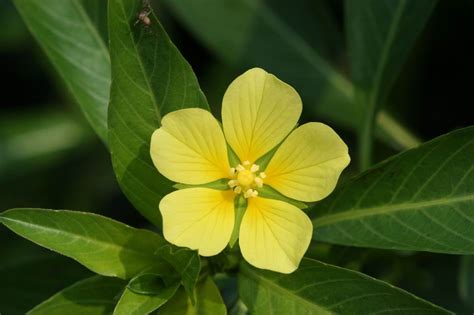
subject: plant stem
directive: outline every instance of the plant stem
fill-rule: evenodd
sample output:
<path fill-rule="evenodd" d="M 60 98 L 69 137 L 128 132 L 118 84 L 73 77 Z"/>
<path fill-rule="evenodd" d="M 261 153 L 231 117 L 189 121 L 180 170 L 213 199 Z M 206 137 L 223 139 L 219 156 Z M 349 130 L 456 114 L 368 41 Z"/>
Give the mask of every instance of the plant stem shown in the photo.
<path fill-rule="evenodd" d="M 407 129 L 403 126 L 388 113 L 382 110 L 376 115 L 376 123 L 379 132 L 378 135 L 383 138 L 392 143 L 394 148 L 398 150 L 402 150 L 409 149 L 419 146 L 422 142 L 419 138 L 414 135 Z"/>

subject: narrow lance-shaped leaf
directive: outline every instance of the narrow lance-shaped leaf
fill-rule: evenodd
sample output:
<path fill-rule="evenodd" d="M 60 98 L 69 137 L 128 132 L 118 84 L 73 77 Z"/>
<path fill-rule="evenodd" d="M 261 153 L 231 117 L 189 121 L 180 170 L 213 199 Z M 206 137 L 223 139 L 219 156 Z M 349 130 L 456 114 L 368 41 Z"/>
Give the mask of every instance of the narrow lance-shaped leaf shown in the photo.
<path fill-rule="evenodd" d="M 424 144 L 418 148 L 406 151 L 381 163 L 346 183 L 326 199 L 316 204 L 312 209 L 314 232 L 314 239 L 326 242 L 354 246 L 425 251 L 459 254 L 474 254 L 474 166 L 473 162 L 474 150 L 474 127 L 468 127 L 444 135 Z"/>
<path fill-rule="evenodd" d="M 196 284 L 198 280 L 201 268 L 201 262 L 199 256 L 196 251 L 191 250 L 186 248 L 181 248 L 174 246 L 170 244 L 165 245 L 160 247 L 156 252 L 157 255 L 169 263 L 181 276 L 181 282 L 184 288 L 191 298 L 193 300 L 193 295 L 192 293 Z"/>
<path fill-rule="evenodd" d="M 107 139 L 107 107 L 109 100 L 110 78 L 110 62 L 107 48 L 103 40 L 86 12 L 82 2 L 78 0 L 47 0 L 43 1 L 31 0 L 14 0 L 16 7 L 30 30 L 41 46 L 79 104 L 84 114 L 95 131 L 105 143 Z"/>
<path fill-rule="evenodd" d="M 125 279 L 130 278 L 142 271 L 154 266 L 162 264 L 168 265 L 165 261 L 161 261 L 155 253 L 160 247 L 168 244 L 157 234 L 146 230 L 136 229 L 108 218 L 90 213 L 61 210 L 27 209 L 12 209 L 1 214 L 0 222 L 13 231 L 23 237 L 42 246 L 74 259 L 96 273 L 106 276 L 113 276 Z"/>
<path fill-rule="evenodd" d="M 333 64 L 340 54 L 340 44 L 343 40 L 332 13 L 322 1 L 307 0 L 287 1 L 225 0 L 162 0 L 191 31 L 220 58 L 235 68 L 259 66 L 273 73 L 296 88 L 303 98 L 305 110 L 314 112 L 316 118 L 329 119 L 341 125 L 355 130 L 361 114 L 360 108 L 356 107 L 353 101 L 353 86 Z M 412 147 L 419 144 L 419 140 L 410 133 L 386 112 L 381 112 L 377 119 L 380 134 L 384 140 L 398 148 Z M 271 50 L 271 56 L 267 53 Z"/>
<path fill-rule="evenodd" d="M 227 314 L 226 307 L 223 301 L 218 288 L 211 277 L 207 277 L 198 283 L 195 289 L 196 302 L 194 304 L 189 296 L 185 291 L 180 289 L 167 303 L 158 310 L 157 314 L 164 315 L 206 315 L 210 314 L 215 315 L 223 315 Z"/>
<path fill-rule="evenodd" d="M 27 313 L 30 315 L 62 315 L 66 314 L 71 315 L 100 315 L 111 314 L 117 301 L 118 296 L 126 284 L 125 281 L 115 278 L 111 278 L 96 276 L 80 281 L 56 294 Z"/>
<path fill-rule="evenodd" d="M 153 271 L 146 271 L 130 280 L 127 286 L 128 289 L 133 292 L 142 295 L 154 295 L 158 294 L 165 289 L 170 286 L 179 283 L 179 278 L 173 273 L 168 271 L 168 274 L 153 273 Z"/>
<path fill-rule="evenodd" d="M 256 269 L 245 263 L 241 264 L 239 276 L 239 289 L 240 297 L 249 309 L 251 314 L 267 314 L 271 313 L 280 314 L 362 314 L 449 314 L 449 312 L 442 309 L 407 292 L 357 272 L 319 262 L 315 260 L 304 258 L 301 263 L 299 269 L 290 275 L 285 275 Z"/>
<path fill-rule="evenodd" d="M 375 122 L 376 113 L 384 101 L 407 56 L 420 32 L 426 23 L 437 1 L 433 0 L 419 0 L 415 1 L 405 0 L 396 1 L 386 0 L 345 1 L 346 15 L 345 19 L 352 75 L 355 86 L 355 101 L 362 114 L 359 128 L 360 146 L 359 150 L 361 164 L 364 169 L 370 165 L 373 136 L 373 126 Z"/>
<path fill-rule="evenodd" d="M 121 188 L 137 209 L 149 220 L 160 227 L 161 221 L 158 206 L 160 199 L 172 190 L 172 183 L 158 173 L 151 160 L 149 146 L 153 131 L 160 127 L 161 117 L 171 111 L 188 107 L 208 108 L 207 102 L 199 87 L 197 80 L 190 66 L 169 39 L 153 12 L 149 13 L 150 25 L 146 27 L 141 23 L 136 23 L 138 13 L 149 8 L 142 7 L 142 1 L 128 0 L 110 0 L 109 5 L 109 31 L 113 81 L 111 89 L 111 99 L 109 113 L 109 139 L 114 169 Z"/>
<path fill-rule="evenodd" d="M 152 295 L 138 294 L 127 288 L 122 295 L 114 310 L 113 315 L 137 315 L 148 314 L 156 310 L 164 304 L 171 298 L 172 298 L 179 286 L 178 282 L 167 287 L 163 287 L 160 291 Z"/>

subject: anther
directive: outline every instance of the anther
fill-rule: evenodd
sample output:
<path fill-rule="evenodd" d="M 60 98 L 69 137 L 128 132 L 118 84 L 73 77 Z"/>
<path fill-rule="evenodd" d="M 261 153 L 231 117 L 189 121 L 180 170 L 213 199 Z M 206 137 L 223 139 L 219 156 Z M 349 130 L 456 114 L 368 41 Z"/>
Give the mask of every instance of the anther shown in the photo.
<path fill-rule="evenodd" d="M 233 190 L 236 195 L 242 193 L 245 198 L 250 198 L 258 196 L 258 192 L 257 189 L 264 187 L 264 181 L 263 179 L 267 176 L 262 172 L 258 173 L 260 167 L 256 164 L 252 164 L 247 160 L 243 161 L 234 168 L 230 168 L 229 172 L 230 176 L 227 185 Z"/>
<path fill-rule="evenodd" d="M 238 185 L 238 181 L 236 180 L 231 180 L 228 182 L 228 186 L 230 186 L 232 188 Z"/>
<path fill-rule="evenodd" d="M 252 189 L 248 189 L 248 190 L 244 192 L 244 198 L 249 198 L 256 197 L 258 196 L 258 192 L 257 191 Z"/>
<path fill-rule="evenodd" d="M 250 169 L 251 172 L 254 173 L 258 171 L 259 170 L 259 166 L 255 164 L 253 164 Z"/>

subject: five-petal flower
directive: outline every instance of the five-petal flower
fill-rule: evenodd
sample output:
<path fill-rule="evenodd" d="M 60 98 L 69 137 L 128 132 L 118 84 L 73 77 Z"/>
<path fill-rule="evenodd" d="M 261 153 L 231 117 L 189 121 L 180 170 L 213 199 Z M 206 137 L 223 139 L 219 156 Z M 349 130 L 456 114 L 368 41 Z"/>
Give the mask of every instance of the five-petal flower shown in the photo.
<path fill-rule="evenodd" d="M 297 92 L 290 86 L 262 69 L 254 68 L 246 72 L 233 81 L 224 95 L 222 107 L 223 132 L 218 122 L 207 110 L 191 108 L 174 111 L 163 117 L 160 128 L 153 133 L 151 141 L 151 157 L 159 172 L 174 182 L 191 185 L 202 185 L 222 179 L 228 180 L 227 191 L 196 186 L 175 191 L 165 196 L 159 206 L 163 219 L 163 231 L 166 239 L 176 245 L 197 249 L 201 256 L 212 256 L 222 251 L 228 245 L 235 223 L 234 199 L 240 195 L 247 199 L 247 207 L 240 223 L 239 244 L 243 257 L 254 266 L 284 273 L 289 273 L 295 270 L 308 247 L 312 236 L 312 223 L 306 214 L 291 203 L 259 196 L 259 192 L 266 184 L 286 197 L 299 201 L 308 202 L 321 200 L 331 193 L 335 187 L 340 174 L 350 161 L 347 146 L 331 128 L 321 123 L 308 123 L 294 129 L 302 110 L 302 102 Z M 277 148 L 265 169 L 260 169 L 259 160 L 275 148 Z M 230 165 L 227 143 L 241 162 L 235 165 Z"/>

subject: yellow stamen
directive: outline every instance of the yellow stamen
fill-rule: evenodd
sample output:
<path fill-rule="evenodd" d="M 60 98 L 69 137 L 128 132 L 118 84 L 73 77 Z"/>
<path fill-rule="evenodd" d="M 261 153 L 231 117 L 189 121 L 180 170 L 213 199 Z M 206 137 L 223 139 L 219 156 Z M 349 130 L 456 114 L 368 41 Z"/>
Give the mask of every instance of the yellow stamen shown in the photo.
<path fill-rule="evenodd" d="M 244 192 L 244 198 L 248 198 L 257 197 L 258 193 L 258 191 L 251 189 L 249 189 Z"/>
<path fill-rule="evenodd" d="M 254 173 L 258 171 L 259 170 L 259 166 L 255 164 L 253 164 L 250 169 L 251 172 Z"/>
<path fill-rule="evenodd" d="M 238 185 L 238 181 L 236 180 L 230 180 L 228 183 L 229 187 L 233 188 L 234 187 Z"/>
<path fill-rule="evenodd" d="M 229 175 L 230 173 L 230 179 L 228 182 L 228 186 L 235 192 L 233 193 L 239 194 L 243 192 L 243 196 L 246 198 L 256 197 L 258 194 L 257 188 L 263 188 L 263 178 L 265 178 L 265 174 L 261 172 L 257 175 L 258 169 L 259 171 L 259 166 L 255 164 L 252 164 L 248 161 L 243 161 L 234 168 L 230 168 Z"/>

